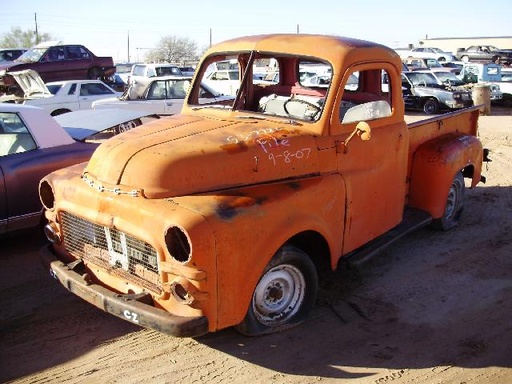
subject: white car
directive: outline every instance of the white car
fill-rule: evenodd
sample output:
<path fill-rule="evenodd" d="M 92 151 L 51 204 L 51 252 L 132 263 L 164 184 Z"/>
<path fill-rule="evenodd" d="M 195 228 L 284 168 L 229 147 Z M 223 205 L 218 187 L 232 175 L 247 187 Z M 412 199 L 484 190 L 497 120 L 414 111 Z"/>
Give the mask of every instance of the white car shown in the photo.
<path fill-rule="evenodd" d="M 93 109 L 113 108 L 130 109 L 143 111 L 154 114 L 163 115 L 172 115 L 180 112 L 184 103 L 186 95 L 192 79 L 191 77 L 177 76 L 167 76 L 156 78 L 148 79 L 146 84 L 132 84 L 122 96 L 117 98 L 111 98 L 99 100 L 93 103 Z M 221 94 L 207 85 L 202 83 L 201 89 L 200 100 L 204 103 L 228 103 L 232 101 L 234 97 Z"/>
<path fill-rule="evenodd" d="M 433 58 L 441 62 L 445 62 L 456 61 L 457 59 L 452 53 L 443 51 L 439 48 L 427 47 L 416 47 L 409 50 L 396 50 L 402 59 L 403 60 L 407 59 L 411 57 L 420 58 Z"/>
<path fill-rule="evenodd" d="M 97 100 L 112 97 L 121 96 L 123 92 L 118 92 L 99 80 L 72 80 L 44 83 L 38 74 L 33 69 L 10 73 L 23 93 L 5 96 L 1 101 L 9 101 L 27 105 L 36 106 L 45 110 L 53 116 L 72 111 L 88 109 L 92 109 L 92 103 Z"/>
<path fill-rule="evenodd" d="M 157 77 L 170 76 L 183 76 L 183 73 L 177 65 L 165 63 L 137 63 L 132 66 L 127 85 L 135 84 L 140 81 L 144 82 L 149 78 Z"/>
<path fill-rule="evenodd" d="M 208 86 L 225 95 L 237 96 L 236 95 L 240 86 L 240 74 L 238 69 L 229 69 L 225 70 L 221 69 L 217 69 L 209 73 L 203 78 L 202 82 Z"/>

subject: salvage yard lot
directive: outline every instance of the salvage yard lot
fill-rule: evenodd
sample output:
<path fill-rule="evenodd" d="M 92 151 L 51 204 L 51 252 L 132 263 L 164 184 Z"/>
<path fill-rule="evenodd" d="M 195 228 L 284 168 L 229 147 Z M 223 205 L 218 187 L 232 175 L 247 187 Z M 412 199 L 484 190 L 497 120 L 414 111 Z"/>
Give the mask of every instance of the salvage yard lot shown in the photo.
<path fill-rule="evenodd" d="M 331 280 L 322 282 L 316 306 L 307 322 L 286 332 L 255 338 L 247 338 L 230 329 L 193 339 L 180 339 L 137 327 L 103 312 L 77 298 L 51 279 L 40 265 L 38 251 L 44 242 L 35 232 L 26 232 L 15 237 L 0 240 L 0 382 L 25 383 L 314 383 L 479 383 L 504 384 L 512 382 L 512 221 L 512 109 L 493 107 L 491 115 L 480 117 L 480 134 L 484 147 L 490 149 L 492 162 L 483 168 L 488 182 L 466 192 L 465 210 L 461 225 L 453 231 L 441 232 L 422 230 L 405 238 L 359 269 L 337 271 Z M 410 122 L 425 117 L 419 114 L 407 117 Z"/>

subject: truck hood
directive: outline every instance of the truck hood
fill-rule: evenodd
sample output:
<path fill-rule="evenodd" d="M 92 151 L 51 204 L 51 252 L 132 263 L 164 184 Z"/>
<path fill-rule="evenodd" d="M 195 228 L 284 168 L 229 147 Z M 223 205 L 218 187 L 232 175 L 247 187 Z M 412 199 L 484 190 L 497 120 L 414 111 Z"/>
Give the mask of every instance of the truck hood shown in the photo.
<path fill-rule="evenodd" d="M 288 179 L 299 176 L 314 175 L 319 173 L 318 149 L 314 135 L 305 131 L 303 126 L 284 121 L 253 118 L 224 120 L 215 118 L 184 115 L 173 115 L 144 125 L 109 139 L 98 147 L 84 170 L 83 178 L 90 186 L 102 191 L 137 194 L 150 198 L 161 198 L 181 196 L 261 183 Z"/>

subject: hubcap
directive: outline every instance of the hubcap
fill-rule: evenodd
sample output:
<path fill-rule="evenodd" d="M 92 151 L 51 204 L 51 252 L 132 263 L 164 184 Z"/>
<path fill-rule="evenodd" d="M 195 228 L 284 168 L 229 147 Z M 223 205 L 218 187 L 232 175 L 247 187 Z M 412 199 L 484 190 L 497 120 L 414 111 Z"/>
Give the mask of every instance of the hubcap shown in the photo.
<path fill-rule="evenodd" d="M 253 298 L 253 310 L 258 321 L 267 326 L 277 326 L 284 323 L 297 313 L 300 308 L 305 296 L 305 280 L 303 275 L 299 269 L 292 265 L 281 265 L 272 268 L 266 272 L 256 287 Z"/>

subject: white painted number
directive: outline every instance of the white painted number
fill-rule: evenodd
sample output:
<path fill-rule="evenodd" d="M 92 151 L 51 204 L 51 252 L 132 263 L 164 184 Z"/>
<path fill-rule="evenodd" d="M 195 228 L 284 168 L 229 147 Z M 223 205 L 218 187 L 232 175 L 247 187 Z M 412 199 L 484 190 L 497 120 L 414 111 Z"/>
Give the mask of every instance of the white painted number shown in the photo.
<path fill-rule="evenodd" d="M 139 317 L 137 313 L 132 312 L 128 310 L 124 310 L 123 314 L 127 320 L 128 320 L 134 323 L 139 324 Z"/>

